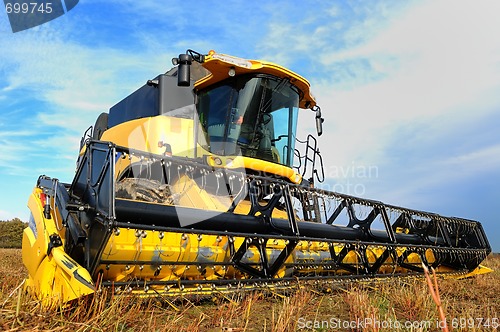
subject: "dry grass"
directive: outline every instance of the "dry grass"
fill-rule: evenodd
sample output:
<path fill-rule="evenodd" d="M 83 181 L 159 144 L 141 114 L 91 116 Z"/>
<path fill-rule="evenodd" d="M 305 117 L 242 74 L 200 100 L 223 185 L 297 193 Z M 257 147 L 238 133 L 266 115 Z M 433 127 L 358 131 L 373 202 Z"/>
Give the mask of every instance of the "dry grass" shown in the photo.
<path fill-rule="evenodd" d="M 115 297 L 110 300 L 106 291 L 79 301 L 59 311 L 46 311 L 36 302 L 17 290 L 26 274 L 21 261 L 21 251 L 16 249 L 0 249 L 0 330 L 11 331 L 167 331 L 334 331 L 342 330 L 365 331 L 439 331 L 437 308 L 431 297 L 424 279 L 394 279 L 384 282 L 353 283 L 316 287 L 299 287 L 289 292 L 288 296 L 261 293 L 237 294 L 229 297 L 216 296 L 212 299 L 194 303 L 188 300 L 177 301 L 174 306 L 158 298 L 146 300 L 128 297 Z M 465 280 L 440 279 L 439 284 L 442 302 L 450 331 L 495 331 L 500 322 L 500 255 L 487 257 L 486 265 L 496 270 L 492 273 Z"/>

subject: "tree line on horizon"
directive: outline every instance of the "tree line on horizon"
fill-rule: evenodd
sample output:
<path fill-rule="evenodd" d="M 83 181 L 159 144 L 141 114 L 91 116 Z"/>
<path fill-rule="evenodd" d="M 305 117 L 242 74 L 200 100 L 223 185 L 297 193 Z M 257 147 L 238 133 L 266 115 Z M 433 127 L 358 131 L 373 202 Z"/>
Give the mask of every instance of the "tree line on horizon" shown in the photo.
<path fill-rule="evenodd" d="M 23 230 L 29 225 L 18 218 L 14 218 L 14 219 L 6 221 L 0 221 L 0 248 L 22 248 L 22 238 Z"/>

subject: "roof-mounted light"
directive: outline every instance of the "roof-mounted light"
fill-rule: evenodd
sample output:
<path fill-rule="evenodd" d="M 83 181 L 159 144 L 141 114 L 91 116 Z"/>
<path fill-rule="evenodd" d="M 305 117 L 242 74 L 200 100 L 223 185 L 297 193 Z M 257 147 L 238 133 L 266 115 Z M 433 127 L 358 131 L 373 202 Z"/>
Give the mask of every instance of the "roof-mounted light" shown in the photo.
<path fill-rule="evenodd" d="M 249 61 L 245 59 L 237 57 L 221 54 L 213 53 L 212 58 L 220 60 L 227 63 L 235 65 L 235 66 L 242 67 L 250 69 L 252 67 L 252 63 Z"/>

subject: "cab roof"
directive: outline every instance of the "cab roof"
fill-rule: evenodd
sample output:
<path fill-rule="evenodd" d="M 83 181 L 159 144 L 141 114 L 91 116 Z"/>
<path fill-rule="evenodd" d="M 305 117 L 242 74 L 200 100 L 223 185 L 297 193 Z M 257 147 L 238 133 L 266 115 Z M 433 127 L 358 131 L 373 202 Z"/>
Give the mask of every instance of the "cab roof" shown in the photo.
<path fill-rule="evenodd" d="M 244 74 L 257 73 L 269 74 L 281 78 L 286 78 L 301 91 L 302 94 L 299 103 L 300 108 L 311 109 L 316 105 L 316 101 L 310 90 L 310 83 L 303 77 L 286 68 L 271 62 L 259 60 L 249 60 L 210 51 L 204 58 L 202 66 L 210 72 L 209 74 L 196 81 L 194 88 L 200 90 L 226 79 L 231 76 L 236 76 Z M 235 71 L 230 74 L 231 69 Z"/>

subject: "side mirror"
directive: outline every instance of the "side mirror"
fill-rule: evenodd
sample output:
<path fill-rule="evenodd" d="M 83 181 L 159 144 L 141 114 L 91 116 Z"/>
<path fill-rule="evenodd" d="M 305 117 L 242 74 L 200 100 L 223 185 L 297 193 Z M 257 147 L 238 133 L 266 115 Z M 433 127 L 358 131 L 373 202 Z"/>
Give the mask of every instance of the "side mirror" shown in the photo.
<path fill-rule="evenodd" d="M 321 111 L 321 110 L 318 106 L 316 109 L 316 127 L 318 136 L 321 136 L 323 132 L 323 126 L 324 119 L 322 118 Z"/>
<path fill-rule="evenodd" d="M 192 62 L 192 58 L 191 55 L 187 54 L 180 54 L 178 58 L 173 58 L 173 63 L 174 65 L 178 64 L 177 76 L 178 78 L 178 86 L 190 86 L 190 67 Z"/>

